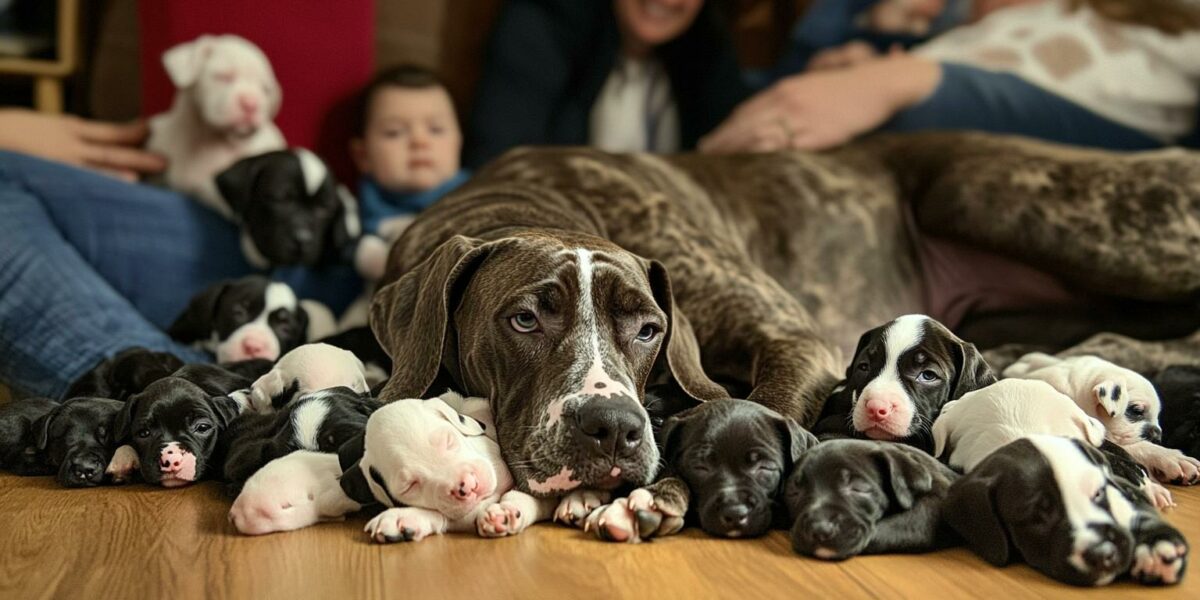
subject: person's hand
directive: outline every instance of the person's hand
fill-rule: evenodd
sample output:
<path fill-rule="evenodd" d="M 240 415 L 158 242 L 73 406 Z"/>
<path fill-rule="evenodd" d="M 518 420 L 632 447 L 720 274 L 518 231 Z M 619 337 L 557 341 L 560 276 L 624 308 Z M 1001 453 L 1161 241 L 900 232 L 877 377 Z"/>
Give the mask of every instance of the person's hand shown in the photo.
<path fill-rule="evenodd" d="M 917 103 L 935 90 L 942 72 L 938 63 L 908 55 L 890 56 L 842 70 L 807 73 L 787 78 L 741 104 L 725 122 L 700 141 L 699 149 L 704 152 L 762 152 L 790 149 L 819 150 L 842 144 L 881 125 L 902 109 Z"/>
<path fill-rule="evenodd" d="M 139 174 L 159 172 L 165 168 L 167 161 L 158 155 L 144 151 L 140 147 L 148 134 L 146 123 L 114 124 L 91 121 L 68 115 L 47 115 L 23 109 L 0 109 L 0 148 L 28 154 L 77 166 L 90 168 L 129 181 L 136 181 Z"/>
<path fill-rule="evenodd" d="M 805 70 L 814 71 L 838 69 L 856 65 L 874 59 L 879 56 L 874 47 L 865 42 L 856 40 L 839 46 L 828 48 L 817 53 L 808 63 Z"/>

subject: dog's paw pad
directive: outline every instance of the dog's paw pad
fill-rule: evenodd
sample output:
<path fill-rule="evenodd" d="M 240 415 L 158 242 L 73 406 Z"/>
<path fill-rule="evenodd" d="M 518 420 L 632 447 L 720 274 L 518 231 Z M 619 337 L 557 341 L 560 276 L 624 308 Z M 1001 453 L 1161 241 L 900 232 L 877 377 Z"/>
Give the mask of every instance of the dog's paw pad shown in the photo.
<path fill-rule="evenodd" d="M 1139 545 L 1135 548 L 1133 566 L 1130 571 L 1130 575 L 1139 582 L 1145 584 L 1160 584 L 1169 585 L 1178 583 L 1186 566 L 1188 547 L 1180 540 L 1167 538 Z"/>
<path fill-rule="evenodd" d="M 483 513 L 477 518 L 476 525 L 478 535 L 482 537 L 502 537 L 519 533 L 526 527 L 520 510 L 514 505 L 502 502 L 498 502 L 487 507 Z"/>
<path fill-rule="evenodd" d="M 583 527 L 585 532 L 594 532 L 598 538 L 605 541 L 620 542 L 639 542 L 636 514 L 628 508 L 628 498 L 619 498 L 612 503 L 598 508 L 593 511 L 585 518 Z"/>
<path fill-rule="evenodd" d="M 392 543 L 404 541 L 419 541 L 433 532 L 433 526 L 424 514 L 405 508 L 391 508 L 381 513 L 368 522 L 364 530 L 372 540 L 378 543 Z"/>
<path fill-rule="evenodd" d="M 597 508 L 607 503 L 610 497 L 609 492 L 600 492 L 589 490 L 577 491 L 572 492 L 561 499 L 553 517 L 554 521 L 573 526 L 580 526 L 585 517 Z"/>

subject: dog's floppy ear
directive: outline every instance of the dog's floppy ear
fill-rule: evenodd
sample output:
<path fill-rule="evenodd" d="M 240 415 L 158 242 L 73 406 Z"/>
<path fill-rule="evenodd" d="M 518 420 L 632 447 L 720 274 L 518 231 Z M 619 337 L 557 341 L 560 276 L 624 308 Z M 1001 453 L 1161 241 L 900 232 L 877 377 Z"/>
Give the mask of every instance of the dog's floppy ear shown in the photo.
<path fill-rule="evenodd" d="M 340 486 L 349 498 L 362 505 L 369 505 L 377 502 L 366 479 L 364 471 L 360 464 L 364 454 L 365 434 L 360 433 L 344 442 L 338 451 L 339 463 L 343 473 L 340 479 Z"/>
<path fill-rule="evenodd" d="M 784 444 L 784 454 L 789 462 L 789 468 L 797 463 L 803 453 L 817 444 L 818 440 L 812 433 L 805 429 L 794 419 L 780 414 L 776 419 L 776 424 L 779 431 L 780 437 Z"/>
<path fill-rule="evenodd" d="M 1088 443 L 1095 447 L 1099 447 L 1105 442 L 1106 434 L 1106 430 L 1102 422 L 1088 415 L 1076 406 L 1072 413 L 1072 418 Z"/>
<path fill-rule="evenodd" d="M 666 466 L 664 473 L 674 472 L 675 468 L 675 462 L 679 453 L 682 449 L 683 433 L 690 423 L 695 420 L 700 407 L 694 407 L 667 418 L 660 429 L 658 443 L 663 460 Z"/>
<path fill-rule="evenodd" d="M 1010 562 L 1011 545 L 1005 528 L 1000 519 L 994 496 L 1000 472 L 985 466 L 977 469 L 955 481 L 948 490 L 942 509 L 943 517 L 950 526 L 962 536 L 973 551 L 994 566 L 1005 566 Z"/>
<path fill-rule="evenodd" d="M 461 413 L 457 411 L 440 398 L 435 397 L 423 401 L 425 406 L 435 411 L 465 436 L 481 436 L 485 434 L 486 426 L 477 420 Z"/>
<path fill-rule="evenodd" d="M 270 160 L 261 155 L 257 155 L 240 159 L 229 167 L 216 175 L 215 179 L 216 185 L 222 197 L 234 214 L 242 216 L 255 194 L 255 183 L 263 167 Z"/>
<path fill-rule="evenodd" d="M 684 392 L 697 401 L 715 400 L 729 397 L 725 389 L 708 378 L 702 367 L 699 345 L 690 324 L 682 312 L 676 309 L 669 277 L 665 266 L 657 261 L 648 261 L 648 276 L 654 298 L 660 309 L 664 311 L 668 321 L 662 344 L 655 366 L 658 371 L 665 365 Z"/>
<path fill-rule="evenodd" d="M 228 427 L 231 422 L 241 414 L 241 405 L 231 397 L 227 396 L 214 396 L 209 398 L 209 402 L 213 409 L 213 412 L 218 422 L 218 427 L 222 430 Z"/>
<path fill-rule="evenodd" d="M 486 242 L 463 236 L 454 236 L 442 244 L 424 261 L 398 279 L 379 290 L 373 297 L 369 322 L 373 332 L 393 362 L 393 370 L 390 378 L 378 395 L 384 403 L 397 399 L 423 397 L 438 375 L 441 366 L 451 311 L 470 278 L 488 256 L 507 240 Z"/>
<path fill-rule="evenodd" d="M 51 411 L 40 417 L 33 423 L 32 428 L 36 435 L 35 443 L 37 448 L 42 451 L 46 450 L 49 440 L 50 427 L 53 421 L 69 401 L 67 400 L 54 407 Z"/>
<path fill-rule="evenodd" d="M 129 440 L 132 434 L 132 420 L 137 411 L 141 398 L 141 393 L 128 397 L 119 411 L 113 416 L 113 440 L 119 443 Z"/>
<path fill-rule="evenodd" d="M 920 462 L 917 458 L 919 450 L 896 444 L 881 444 L 877 451 L 875 458 L 880 469 L 881 483 L 889 488 L 898 505 L 904 510 L 910 509 L 917 499 L 931 491 L 933 487 L 933 476 L 928 467 Z"/>
<path fill-rule="evenodd" d="M 979 389 L 996 382 L 996 378 L 990 367 L 975 345 L 955 338 L 956 342 L 951 342 L 953 356 L 955 361 L 956 372 L 951 384 L 951 391 L 950 400 L 956 400 L 966 393 Z"/>
<path fill-rule="evenodd" d="M 338 202 L 337 209 L 329 231 L 329 247 L 340 254 L 342 250 L 351 245 L 362 236 L 362 226 L 358 202 L 349 190 L 344 185 L 336 185 L 333 190 Z"/>
<path fill-rule="evenodd" d="M 859 356 L 870 342 L 878 337 L 887 325 L 882 325 L 866 332 L 860 336 L 854 352 L 851 357 L 844 378 L 848 381 L 854 373 L 857 362 Z"/>
<path fill-rule="evenodd" d="M 212 53 L 215 37 L 208 35 L 202 35 L 195 40 L 179 44 L 170 48 L 164 52 L 162 59 L 165 70 L 175 87 L 181 89 L 191 86 L 198 78 L 205 62 Z"/>
<path fill-rule="evenodd" d="M 225 280 L 206 289 L 192 298 L 187 307 L 168 329 L 167 333 L 171 338 L 184 343 L 190 343 L 209 338 L 212 334 L 212 324 L 220 298 L 229 288 L 233 281 Z"/>

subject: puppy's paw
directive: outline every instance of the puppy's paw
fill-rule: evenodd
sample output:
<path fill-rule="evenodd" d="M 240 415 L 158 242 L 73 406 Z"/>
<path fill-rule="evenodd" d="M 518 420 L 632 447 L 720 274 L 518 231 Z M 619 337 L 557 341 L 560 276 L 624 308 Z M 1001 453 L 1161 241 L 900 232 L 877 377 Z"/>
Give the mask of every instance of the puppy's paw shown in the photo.
<path fill-rule="evenodd" d="M 136 451 L 132 446 L 124 445 L 117 448 L 112 459 L 106 469 L 106 473 L 110 478 L 113 483 L 126 483 L 132 480 L 133 477 L 140 467 L 140 462 Z"/>
<path fill-rule="evenodd" d="M 1180 450 L 1156 447 L 1154 453 L 1146 459 L 1146 466 L 1160 482 L 1181 485 L 1193 485 L 1200 482 L 1200 460 L 1184 455 Z"/>
<path fill-rule="evenodd" d="M 479 536 L 488 538 L 501 537 L 518 534 L 528 527 L 528 520 L 523 518 L 521 510 L 513 504 L 500 501 L 487 507 L 484 512 L 477 517 L 476 528 Z"/>
<path fill-rule="evenodd" d="M 681 508 L 664 498 L 656 496 L 647 488 L 637 488 L 626 498 L 621 498 L 592 512 L 584 521 L 584 532 L 594 531 L 599 539 L 618 542 L 637 542 L 676 533 L 683 528 L 683 517 L 686 507 Z"/>
<path fill-rule="evenodd" d="M 1163 486 L 1147 477 L 1145 483 L 1142 487 L 1143 491 L 1147 497 L 1154 505 L 1159 510 L 1176 506 L 1170 491 Z"/>
<path fill-rule="evenodd" d="M 1093 395 L 1098 405 L 1112 418 L 1116 417 L 1121 413 L 1120 404 L 1120 400 L 1122 396 L 1126 391 L 1119 383 L 1109 380 L 1105 380 L 1095 386 L 1092 391 Z"/>
<path fill-rule="evenodd" d="M 553 516 L 553 520 L 570 526 L 577 527 L 581 526 L 582 522 L 592 511 L 608 502 L 611 496 L 608 492 L 588 490 L 575 490 L 562 498 Z"/>
<path fill-rule="evenodd" d="M 367 523 L 364 530 L 376 543 L 391 543 L 403 541 L 419 541 L 436 532 L 437 525 L 426 510 L 407 507 L 401 508 L 391 508 L 382 512 Z"/>
<path fill-rule="evenodd" d="M 1177 532 L 1168 530 L 1136 546 L 1134 550 L 1134 557 L 1130 575 L 1140 583 L 1148 585 L 1172 585 L 1180 582 L 1186 566 L 1188 547 L 1185 539 Z"/>

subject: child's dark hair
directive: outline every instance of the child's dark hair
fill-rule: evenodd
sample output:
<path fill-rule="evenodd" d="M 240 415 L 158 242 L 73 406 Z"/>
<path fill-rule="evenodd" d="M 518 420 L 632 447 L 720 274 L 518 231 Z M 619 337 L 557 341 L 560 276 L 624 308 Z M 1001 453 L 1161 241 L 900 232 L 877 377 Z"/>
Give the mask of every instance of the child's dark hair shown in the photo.
<path fill-rule="evenodd" d="M 358 136 L 364 136 L 369 116 L 370 105 L 375 95 L 381 90 L 393 87 L 407 89 L 445 88 L 444 84 L 432 70 L 413 64 L 401 64 L 381 70 L 375 75 L 358 96 L 354 124 L 354 133 Z"/>

